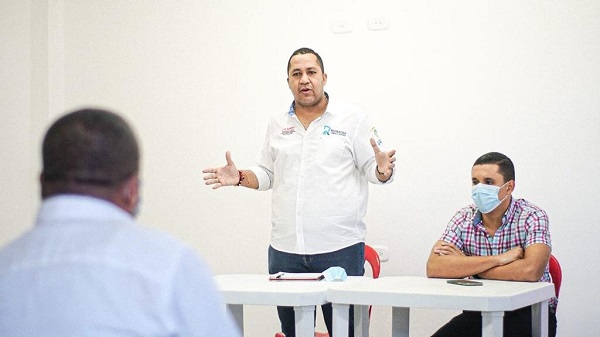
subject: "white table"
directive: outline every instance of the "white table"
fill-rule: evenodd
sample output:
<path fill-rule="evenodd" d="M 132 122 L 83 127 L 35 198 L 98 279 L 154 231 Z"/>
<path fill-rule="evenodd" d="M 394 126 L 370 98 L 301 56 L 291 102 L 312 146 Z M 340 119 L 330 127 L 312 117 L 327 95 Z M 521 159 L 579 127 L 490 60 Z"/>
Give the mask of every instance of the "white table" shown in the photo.
<path fill-rule="evenodd" d="M 269 281 L 267 274 L 254 275 L 250 274 L 231 274 L 214 276 L 222 297 L 228 308 L 232 313 L 241 331 L 243 332 L 243 305 L 260 305 L 293 306 L 295 311 L 296 336 L 301 337 L 314 337 L 314 321 L 315 306 L 325 304 L 328 282 L 324 281 Z"/>
<path fill-rule="evenodd" d="M 327 292 L 327 301 L 333 304 L 333 330 L 335 336 L 346 336 L 348 328 L 348 305 L 365 306 L 369 305 L 392 306 L 392 337 L 409 337 L 410 308 L 428 308 L 482 311 L 482 337 L 502 337 L 504 311 L 510 311 L 527 306 L 532 305 L 533 329 L 533 336 L 548 336 L 548 300 L 554 296 L 554 289 L 552 283 L 540 282 L 517 282 L 482 280 L 484 286 L 460 286 L 446 283 L 447 279 L 432 279 L 424 277 L 392 276 L 358 282 L 330 283 Z M 357 337 L 362 333 L 359 329 Z"/>

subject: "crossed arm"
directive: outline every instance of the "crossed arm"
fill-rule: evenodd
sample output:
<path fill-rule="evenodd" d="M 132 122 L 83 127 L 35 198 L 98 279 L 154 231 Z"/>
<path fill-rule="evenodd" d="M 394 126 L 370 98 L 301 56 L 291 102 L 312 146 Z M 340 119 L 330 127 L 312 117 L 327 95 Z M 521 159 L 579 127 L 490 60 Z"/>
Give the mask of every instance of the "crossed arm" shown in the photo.
<path fill-rule="evenodd" d="M 488 256 L 467 256 L 454 245 L 444 241 L 439 241 L 433 246 L 427 263 L 426 272 L 428 277 L 441 278 L 462 278 L 476 275 L 484 279 L 490 279 L 516 281 L 537 281 L 541 278 L 549 259 L 551 251 L 549 246 L 541 243 L 533 244 L 525 248 L 517 247 L 498 255 Z"/>

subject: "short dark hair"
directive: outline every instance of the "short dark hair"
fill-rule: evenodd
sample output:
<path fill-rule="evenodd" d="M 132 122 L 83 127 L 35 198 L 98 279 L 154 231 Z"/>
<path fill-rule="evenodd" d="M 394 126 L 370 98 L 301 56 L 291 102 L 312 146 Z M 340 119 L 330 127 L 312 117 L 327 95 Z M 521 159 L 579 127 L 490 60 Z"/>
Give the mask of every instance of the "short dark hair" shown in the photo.
<path fill-rule="evenodd" d="M 503 177 L 505 182 L 512 180 L 515 181 L 515 171 L 513 163 L 510 158 L 503 154 L 498 152 L 489 152 L 479 157 L 472 166 L 488 164 L 493 164 L 498 165 L 498 171 Z"/>
<path fill-rule="evenodd" d="M 313 50 L 309 48 L 303 47 L 304 48 L 300 48 L 293 52 L 288 61 L 287 68 L 287 72 L 289 75 L 289 71 L 291 66 L 291 60 L 294 56 L 299 55 L 308 54 L 312 54 L 316 56 L 317 60 L 322 72 L 324 73 L 324 66 L 323 61 L 321 57 L 318 53 Z"/>
<path fill-rule="evenodd" d="M 138 173 L 140 156 L 137 140 L 132 130 L 124 119 L 115 113 L 106 110 L 86 108 L 69 113 L 55 121 L 48 130 L 44 138 L 42 147 L 43 167 L 41 177 L 43 197 L 58 193 L 67 193 L 79 190 L 78 186 L 113 188 Z M 45 184 L 50 184 L 54 187 L 49 192 L 44 189 Z"/>

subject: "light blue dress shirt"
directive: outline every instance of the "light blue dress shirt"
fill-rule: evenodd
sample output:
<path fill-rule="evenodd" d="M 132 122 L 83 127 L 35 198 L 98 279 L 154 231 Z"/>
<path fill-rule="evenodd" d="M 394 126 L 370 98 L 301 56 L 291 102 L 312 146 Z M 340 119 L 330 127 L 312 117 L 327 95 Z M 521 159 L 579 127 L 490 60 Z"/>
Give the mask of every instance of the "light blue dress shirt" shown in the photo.
<path fill-rule="evenodd" d="M 35 227 L 0 250 L 0 336 L 207 336 L 240 337 L 237 327 L 221 302 L 209 269 L 194 251 L 166 234 L 140 226 L 127 212 L 104 200 L 84 196 L 65 195 L 48 198 L 42 204 Z"/>

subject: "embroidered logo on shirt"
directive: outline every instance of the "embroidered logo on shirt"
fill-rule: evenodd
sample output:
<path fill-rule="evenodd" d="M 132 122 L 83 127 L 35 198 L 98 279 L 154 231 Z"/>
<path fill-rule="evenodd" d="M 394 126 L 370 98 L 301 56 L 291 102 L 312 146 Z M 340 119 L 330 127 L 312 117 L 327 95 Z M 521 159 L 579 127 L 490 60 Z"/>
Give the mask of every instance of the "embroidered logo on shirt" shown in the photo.
<path fill-rule="evenodd" d="M 346 136 L 346 132 L 344 131 L 336 130 L 327 125 L 326 124 L 323 128 L 323 130 L 322 134 L 325 135 L 333 135 Z"/>
<path fill-rule="evenodd" d="M 295 131 L 295 126 L 290 126 L 292 127 L 283 128 L 281 132 L 281 135 L 285 135 L 284 136 L 293 134 Z"/>
<path fill-rule="evenodd" d="M 372 133 L 374 137 L 373 137 L 376 141 L 376 143 L 378 146 L 382 144 L 382 140 L 380 139 L 377 131 L 375 127 L 371 127 L 371 133 Z"/>

